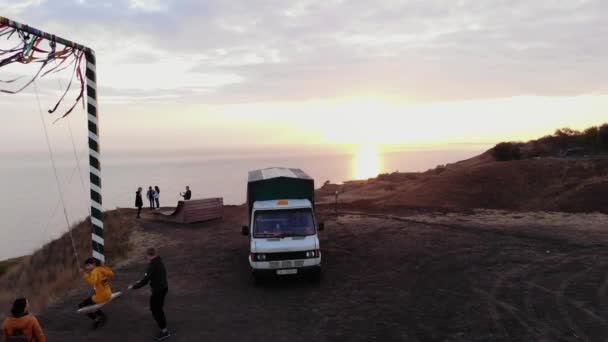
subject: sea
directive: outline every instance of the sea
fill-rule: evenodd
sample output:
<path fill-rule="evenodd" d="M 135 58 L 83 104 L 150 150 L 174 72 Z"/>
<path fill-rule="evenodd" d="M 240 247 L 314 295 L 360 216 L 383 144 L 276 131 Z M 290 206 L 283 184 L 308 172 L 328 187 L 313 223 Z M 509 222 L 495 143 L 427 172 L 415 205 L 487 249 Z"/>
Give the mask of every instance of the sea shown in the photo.
<path fill-rule="evenodd" d="M 105 210 L 134 206 L 134 198 L 137 187 L 159 186 L 161 207 L 175 206 L 186 186 L 190 186 L 193 198 L 222 197 L 225 204 L 243 204 L 246 200 L 247 171 L 269 167 L 285 167 L 300 168 L 314 178 L 316 187 L 320 187 L 324 182 L 340 183 L 351 180 L 372 177 L 379 173 L 425 171 L 441 164 L 451 163 L 477 155 L 490 147 L 485 145 L 472 145 L 454 148 L 379 152 L 374 148 L 365 148 L 349 152 L 326 151 L 322 148 L 302 151 L 297 148 L 284 148 L 279 151 L 263 149 L 232 152 L 206 150 L 202 151 L 118 152 L 107 152 L 102 155 L 103 206 Z M 54 153 L 53 158 L 55 169 L 47 151 L 1 154 L 0 175 L 0 211 L 2 226 L 0 233 L 0 260 L 30 254 L 48 242 L 68 231 L 68 227 L 86 218 L 89 214 L 88 156 L 84 149 L 81 153 Z"/>

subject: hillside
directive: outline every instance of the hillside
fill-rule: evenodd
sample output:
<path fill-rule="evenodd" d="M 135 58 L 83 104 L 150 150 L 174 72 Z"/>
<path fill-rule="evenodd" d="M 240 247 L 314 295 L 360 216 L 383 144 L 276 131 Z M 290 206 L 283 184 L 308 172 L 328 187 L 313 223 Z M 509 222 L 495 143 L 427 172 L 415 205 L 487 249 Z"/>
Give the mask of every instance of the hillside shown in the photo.
<path fill-rule="evenodd" d="M 330 203 L 334 201 L 334 194 L 336 190 L 340 192 L 339 199 L 340 204 L 352 207 L 424 207 L 458 209 L 487 208 L 527 211 L 608 212 L 606 197 L 608 193 L 608 159 L 539 158 L 499 162 L 494 160 L 490 151 L 474 158 L 421 173 L 397 173 L 380 175 L 376 178 L 363 181 L 348 182 L 342 185 L 327 184 L 316 192 L 321 201 Z"/>
<path fill-rule="evenodd" d="M 26 296 L 33 310 L 37 311 L 64 296 L 70 290 L 81 287 L 85 284 L 80 278 L 75 254 L 69 234 L 65 233 L 62 237 L 47 244 L 30 255 L 1 262 L 4 266 L 0 275 L 0 320 L 6 313 L 4 309 L 9 307 L 16 296 Z M 130 209 L 119 209 L 104 212 L 106 255 L 112 266 L 129 257 L 131 252 L 141 248 L 140 243 L 132 238 L 132 233 L 138 229 L 138 224 L 134 218 L 134 211 Z M 76 249 L 80 264 L 91 255 L 90 224 L 87 220 L 74 226 L 72 230 Z"/>
<path fill-rule="evenodd" d="M 325 184 L 317 192 L 317 200 L 322 203 L 334 203 L 336 190 L 339 194 L 339 204 L 344 208 L 369 210 L 405 208 L 474 209 L 478 208 L 526 211 L 608 212 L 608 127 L 607 123 L 580 131 L 566 128 L 556 130 L 554 134 L 526 142 L 502 142 L 479 156 L 451 164 L 439 166 L 425 172 L 419 172 L 382 174 L 367 180 L 347 182 L 343 184 Z"/>

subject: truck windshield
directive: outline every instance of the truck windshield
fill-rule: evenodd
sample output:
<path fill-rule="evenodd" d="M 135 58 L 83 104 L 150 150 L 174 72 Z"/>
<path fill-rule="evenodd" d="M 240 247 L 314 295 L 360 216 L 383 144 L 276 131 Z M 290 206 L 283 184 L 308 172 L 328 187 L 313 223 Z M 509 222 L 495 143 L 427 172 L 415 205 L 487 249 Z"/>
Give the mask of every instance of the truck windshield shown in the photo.
<path fill-rule="evenodd" d="M 315 234 L 315 230 L 313 216 L 310 209 L 294 209 L 290 210 L 279 210 L 255 211 L 254 228 L 254 237 L 279 237 L 306 236 Z"/>

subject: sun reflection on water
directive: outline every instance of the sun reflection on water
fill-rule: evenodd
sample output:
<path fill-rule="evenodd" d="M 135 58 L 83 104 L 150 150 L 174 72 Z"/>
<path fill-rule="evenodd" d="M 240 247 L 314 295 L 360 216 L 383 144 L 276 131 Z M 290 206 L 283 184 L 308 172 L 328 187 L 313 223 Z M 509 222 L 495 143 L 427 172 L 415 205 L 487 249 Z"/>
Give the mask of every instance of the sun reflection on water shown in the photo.
<path fill-rule="evenodd" d="M 379 174 L 381 166 L 381 161 L 379 156 L 375 145 L 371 145 L 361 145 L 358 150 L 354 158 L 353 168 L 354 178 L 360 180 L 375 177 Z"/>

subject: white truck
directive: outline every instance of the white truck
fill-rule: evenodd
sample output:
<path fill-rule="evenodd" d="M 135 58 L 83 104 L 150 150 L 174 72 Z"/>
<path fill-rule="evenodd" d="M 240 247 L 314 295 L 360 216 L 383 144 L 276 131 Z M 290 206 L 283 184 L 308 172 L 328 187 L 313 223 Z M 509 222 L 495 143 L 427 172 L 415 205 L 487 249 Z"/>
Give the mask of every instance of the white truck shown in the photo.
<path fill-rule="evenodd" d="M 324 228 L 322 223 L 317 224 L 314 211 L 314 180 L 300 169 L 282 168 L 274 168 L 249 171 L 247 195 L 249 225 L 241 227 L 243 235 L 249 236 L 250 246 L 249 263 L 256 282 L 263 276 L 273 275 L 277 276 L 307 274 L 314 279 L 319 279 L 321 272 L 321 250 L 319 241 L 318 232 Z"/>

